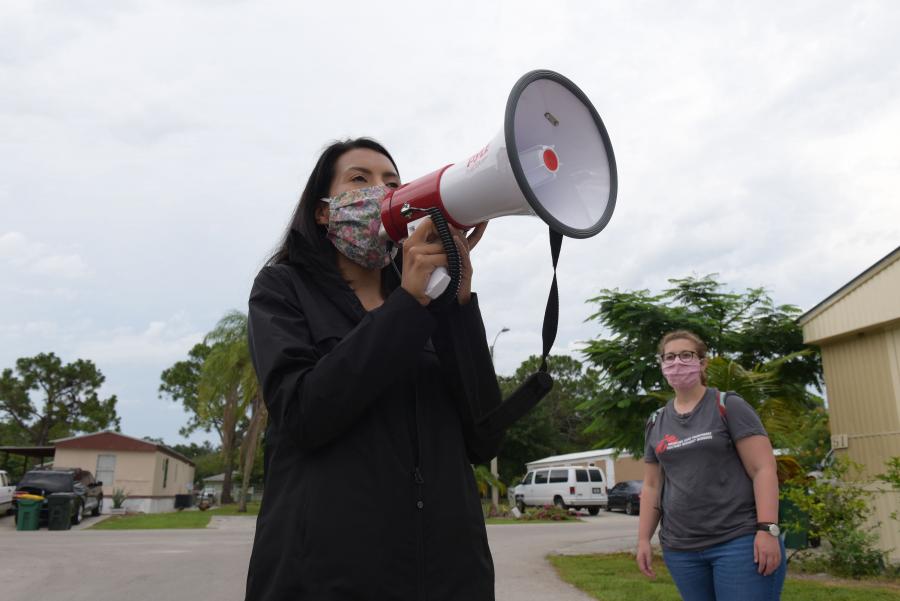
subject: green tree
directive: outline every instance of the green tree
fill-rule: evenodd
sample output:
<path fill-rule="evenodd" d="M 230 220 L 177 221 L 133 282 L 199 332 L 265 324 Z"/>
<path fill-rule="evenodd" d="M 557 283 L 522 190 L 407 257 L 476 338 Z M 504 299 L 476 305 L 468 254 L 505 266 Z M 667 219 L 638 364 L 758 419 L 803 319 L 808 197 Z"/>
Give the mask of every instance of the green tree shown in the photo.
<path fill-rule="evenodd" d="M 220 416 L 201 411 L 198 391 L 200 379 L 204 363 L 211 350 L 210 346 L 202 342 L 192 347 L 186 360 L 178 362 L 163 372 L 161 376 L 162 383 L 159 388 L 160 397 L 168 396 L 171 400 L 181 402 L 183 407 L 189 416 L 189 422 L 179 430 L 180 434 L 186 437 L 198 430 L 202 430 L 208 433 L 214 430 L 222 438 L 222 421 Z"/>
<path fill-rule="evenodd" d="M 167 446 L 179 453 L 192 460 L 199 456 L 214 453 L 219 453 L 218 449 L 214 447 L 210 441 L 207 440 L 200 444 L 194 442 L 188 443 L 181 443 Z"/>
<path fill-rule="evenodd" d="M 29 439 L 27 431 L 21 429 L 18 425 L 6 420 L 0 420 L 0 445 L 5 446 L 29 446 L 31 443 Z M 11 482 L 15 483 L 19 481 L 26 470 L 28 458 L 25 458 L 7 453 L 2 453 L 0 456 L 0 469 L 7 471 Z"/>
<path fill-rule="evenodd" d="M 180 432 L 185 436 L 200 428 L 208 432 L 214 429 L 219 434 L 224 475 L 222 503 L 231 503 L 232 474 L 237 460 L 245 472 L 242 482 L 240 511 L 246 511 L 246 489 L 249 484 L 261 433 L 265 420 L 265 411 L 250 358 L 247 337 L 247 316 L 239 311 L 232 311 L 224 316 L 204 340 L 190 351 L 188 359 L 177 363 L 163 372 L 160 393 L 182 403 L 191 416 L 190 421 Z M 235 455 L 240 448 L 239 458 Z"/>
<path fill-rule="evenodd" d="M 774 428 L 766 421 L 773 447 L 787 450 L 798 462 L 804 474 L 817 469 L 825 456 L 831 448 L 829 415 L 820 399 L 816 407 L 800 414 Z"/>
<path fill-rule="evenodd" d="M 224 473 L 224 463 L 223 456 L 220 449 L 216 449 L 214 452 L 206 453 L 192 458 L 195 464 L 195 483 L 202 488 L 203 480 L 218 474 Z"/>
<path fill-rule="evenodd" d="M 4 369 L 0 378 L 0 415 L 5 423 L 4 429 L 12 440 L 45 447 L 51 440 L 81 433 L 109 429 L 119 430 L 120 420 L 116 412 L 117 399 L 115 395 L 101 400 L 98 391 L 106 379 L 92 361 L 79 359 L 66 365 L 53 353 L 42 353 L 32 357 L 17 359 L 15 369 Z"/>
<path fill-rule="evenodd" d="M 796 320 L 801 311 L 792 305 L 775 305 L 763 288 L 749 289 L 742 293 L 726 292 L 713 274 L 700 278 L 670 279 L 671 287 L 656 295 L 646 290 L 635 291 L 605 290 L 589 301 L 598 307 L 589 320 L 597 320 L 611 335 L 590 341 L 583 352 L 588 360 L 600 373 L 598 388 L 592 398 L 580 407 L 593 418 L 588 429 L 597 447 L 612 447 L 642 454 L 644 428 L 648 415 L 673 395 L 663 377 L 656 360 L 658 342 L 665 333 L 677 329 L 690 329 L 705 340 L 710 348 L 709 384 L 718 388 L 738 392 L 759 411 L 765 424 L 775 432 L 796 429 L 796 418 L 821 408 L 821 401 L 811 390 L 822 390 L 822 370 L 818 350 L 803 344 L 802 333 Z"/>
<path fill-rule="evenodd" d="M 583 432 L 591 420 L 578 408 L 594 395 L 597 384 L 597 372 L 592 369 L 585 369 L 581 362 L 567 355 L 553 355 L 548 358 L 549 373 L 554 377 L 554 387 L 536 407 L 507 430 L 498 457 L 499 472 L 503 481 L 510 483 L 524 472 L 526 462 L 553 455 L 586 450 L 593 448 L 590 437 Z M 500 386 L 504 397 L 508 397 L 527 377 L 537 371 L 541 361 L 539 356 L 531 356 L 521 364 L 512 377 L 499 377 Z"/>

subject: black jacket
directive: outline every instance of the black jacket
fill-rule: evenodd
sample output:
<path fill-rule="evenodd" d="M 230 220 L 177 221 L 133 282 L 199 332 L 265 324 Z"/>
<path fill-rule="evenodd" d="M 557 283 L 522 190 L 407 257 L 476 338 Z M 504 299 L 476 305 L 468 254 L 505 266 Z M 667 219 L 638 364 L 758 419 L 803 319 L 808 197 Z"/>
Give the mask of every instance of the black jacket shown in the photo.
<path fill-rule="evenodd" d="M 301 248 L 292 253 L 292 262 L 266 267 L 257 275 L 248 304 L 251 352 L 270 417 L 266 435 L 265 493 L 258 521 L 247 581 L 247 601 L 306 600 L 494 600 L 493 566 L 471 463 L 483 463 L 496 455 L 501 435 L 485 433 L 475 426 L 477 420 L 499 405 L 501 400 L 475 295 L 469 304 L 436 311 L 423 307 L 400 286 L 394 273 L 386 272 L 394 287 L 381 307 L 367 313 L 349 287 L 330 269 Z"/>

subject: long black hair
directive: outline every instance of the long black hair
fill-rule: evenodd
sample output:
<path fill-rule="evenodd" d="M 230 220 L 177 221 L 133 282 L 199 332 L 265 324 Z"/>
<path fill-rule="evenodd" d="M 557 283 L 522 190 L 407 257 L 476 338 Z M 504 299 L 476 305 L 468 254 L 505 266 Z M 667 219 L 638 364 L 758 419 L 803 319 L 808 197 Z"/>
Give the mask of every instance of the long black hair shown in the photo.
<path fill-rule="evenodd" d="M 324 149 L 311 173 L 286 230 L 277 248 L 270 258 L 266 261 L 266 265 L 272 265 L 289 261 L 292 232 L 301 235 L 317 255 L 329 263 L 334 263 L 334 246 L 326 239 L 326 227 L 316 223 L 315 212 L 321 199 L 328 197 L 334 174 L 335 164 L 344 153 L 356 149 L 367 149 L 380 153 L 389 159 L 398 173 L 395 161 L 386 149 L 380 143 L 370 138 L 363 137 L 336 141 Z"/>

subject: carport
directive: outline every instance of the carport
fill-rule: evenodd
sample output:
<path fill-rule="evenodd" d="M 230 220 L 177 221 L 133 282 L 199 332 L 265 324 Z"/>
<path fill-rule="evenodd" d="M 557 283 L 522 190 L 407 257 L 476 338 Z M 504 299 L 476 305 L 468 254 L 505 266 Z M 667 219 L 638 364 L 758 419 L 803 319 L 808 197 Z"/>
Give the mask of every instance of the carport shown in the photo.
<path fill-rule="evenodd" d="M 10 456 L 14 455 L 23 457 L 23 465 L 22 474 L 28 471 L 30 467 L 29 463 L 30 457 L 39 459 L 32 464 L 37 465 L 43 465 L 45 457 L 54 458 L 56 450 L 55 446 L 0 446 L 0 451 L 3 455 L 2 465 L 4 469 L 12 473 Z"/>

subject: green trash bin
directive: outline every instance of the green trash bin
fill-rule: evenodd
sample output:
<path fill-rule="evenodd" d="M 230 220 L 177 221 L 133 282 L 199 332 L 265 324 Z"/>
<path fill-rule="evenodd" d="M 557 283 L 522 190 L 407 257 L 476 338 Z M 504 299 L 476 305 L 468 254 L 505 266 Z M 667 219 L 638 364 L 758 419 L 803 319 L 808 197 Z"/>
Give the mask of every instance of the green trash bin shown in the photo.
<path fill-rule="evenodd" d="M 40 512 L 43 500 L 21 498 L 17 498 L 16 529 L 20 531 L 31 531 L 38 530 L 39 524 Z"/>
<path fill-rule="evenodd" d="M 808 534 L 809 522 L 809 516 L 792 502 L 784 499 L 779 500 L 779 521 L 782 525 L 788 522 L 800 523 L 800 528 L 795 528 L 786 527 L 784 541 L 785 547 L 792 549 L 805 549 L 809 547 L 809 538 Z"/>
<path fill-rule="evenodd" d="M 48 498 L 48 530 L 67 530 L 71 529 L 72 521 L 73 505 L 76 501 L 77 495 L 70 493 L 53 493 Z"/>

